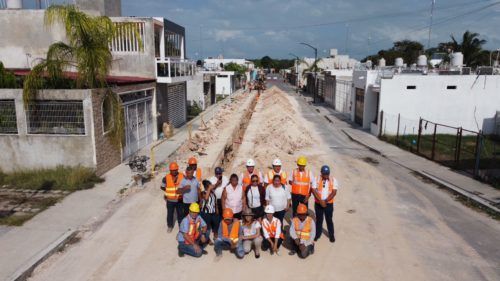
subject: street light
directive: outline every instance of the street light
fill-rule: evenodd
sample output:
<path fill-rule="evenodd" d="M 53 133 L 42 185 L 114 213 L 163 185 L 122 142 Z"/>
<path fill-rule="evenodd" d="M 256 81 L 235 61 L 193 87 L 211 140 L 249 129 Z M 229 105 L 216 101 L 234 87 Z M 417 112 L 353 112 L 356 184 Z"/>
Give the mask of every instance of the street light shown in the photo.
<path fill-rule="evenodd" d="M 298 74 L 299 76 L 298 70 L 298 66 L 300 58 L 296 55 L 292 53 L 289 53 L 289 55 L 294 57 L 296 58 L 295 71 L 296 93 L 300 92 L 299 91 L 299 85 L 298 80 L 299 82 L 298 78 L 299 80 Z"/>
<path fill-rule="evenodd" d="M 314 70 L 314 84 L 313 99 L 313 103 L 315 103 L 317 102 L 316 91 L 316 77 L 317 79 L 316 67 Z M 315 53 L 315 58 L 314 62 L 318 61 L 317 60 L 317 55 L 318 49 L 315 47 L 309 44 L 302 42 L 300 44 L 307 46 L 313 49 Z"/>

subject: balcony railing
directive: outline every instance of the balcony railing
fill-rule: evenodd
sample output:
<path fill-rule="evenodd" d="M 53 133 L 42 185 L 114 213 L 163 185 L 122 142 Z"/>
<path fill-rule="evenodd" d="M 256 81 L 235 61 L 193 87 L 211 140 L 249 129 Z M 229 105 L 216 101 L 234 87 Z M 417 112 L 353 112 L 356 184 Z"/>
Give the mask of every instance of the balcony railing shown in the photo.
<path fill-rule="evenodd" d="M 196 72 L 196 66 L 195 62 L 188 60 L 170 58 L 166 58 L 162 59 L 157 57 L 156 66 L 156 75 L 158 83 L 172 83 L 186 81 L 192 79 Z"/>

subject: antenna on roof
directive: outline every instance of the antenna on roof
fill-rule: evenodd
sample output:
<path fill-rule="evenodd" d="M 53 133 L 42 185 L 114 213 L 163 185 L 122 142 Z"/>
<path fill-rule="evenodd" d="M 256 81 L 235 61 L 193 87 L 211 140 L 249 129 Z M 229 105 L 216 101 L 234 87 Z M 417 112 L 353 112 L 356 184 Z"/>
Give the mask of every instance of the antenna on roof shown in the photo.
<path fill-rule="evenodd" d="M 431 6 L 430 21 L 429 29 L 428 40 L 427 49 L 429 49 L 430 48 L 431 36 L 433 21 L 433 11 L 434 13 L 435 0 L 431 0 L 432 2 Z"/>

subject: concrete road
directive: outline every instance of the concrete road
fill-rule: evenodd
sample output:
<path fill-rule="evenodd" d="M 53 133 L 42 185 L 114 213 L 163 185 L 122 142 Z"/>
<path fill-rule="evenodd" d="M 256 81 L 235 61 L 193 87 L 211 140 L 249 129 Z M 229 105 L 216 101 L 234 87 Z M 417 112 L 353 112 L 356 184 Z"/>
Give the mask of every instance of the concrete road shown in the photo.
<path fill-rule="evenodd" d="M 317 243 L 315 254 L 306 260 L 301 260 L 282 251 L 282 256 L 271 256 L 265 252 L 259 260 L 247 255 L 244 260 L 238 260 L 227 252 L 219 263 L 213 261 L 213 248 L 208 248 L 209 254 L 200 259 L 177 257 L 175 234 L 166 234 L 164 218 L 165 208 L 157 185 L 129 197 L 102 226 L 86 234 L 79 243 L 56 255 L 40 266 L 35 272 L 32 280 L 192 280 L 199 277 L 209 280 L 252 280 L 259 278 L 281 280 L 500 280 L 500 223 L 463 205 L 447 193 L 415 177 L 407 170 L 383 158 L 348 140 L 340 129 L 348 124 L 336 119 L 332 125 L 324 116 L 326 112 L 319 107 L 319 112 L 279 79 L 268 81 L 269 87 L 275 85 L 287 92 L 286 96 L 298 105 L 295 111 L 302 116 L 304 123 L 313 134 L 318 146 L 308 151 L 320 161 L 332 165 L 334 175 L 342 182 L 335 208 L 336 243 L 332 244 L 324 237 Z"/>

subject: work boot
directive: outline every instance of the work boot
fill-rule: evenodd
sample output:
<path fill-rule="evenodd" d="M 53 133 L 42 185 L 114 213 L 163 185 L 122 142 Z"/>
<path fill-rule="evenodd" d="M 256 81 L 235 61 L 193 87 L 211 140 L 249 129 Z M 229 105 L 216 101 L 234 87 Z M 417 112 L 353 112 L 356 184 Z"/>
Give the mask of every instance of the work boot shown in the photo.
<path fill-rule="evenodd" d="M 331 243 L 334 243 L 335 241 L 335 237 L 333 236 L 332 235 L 329 239 Z"/>
<path fill-rule="evenodd" d="M 296 251 L 292 250 L 290 250 L 288 254 L 291 256 L 295 255 L 296 253 Z"/>
<path fill-rule="evenodd" d="M 180 257 L 184 257 L 185 254 L 180 250 L 178 250 L 178 256 Z"/>
<path fill-rule="evenodd" d="M 168 227 L 167 229 L 167 233 L 171 233 L 173 231 L 173 227 Z"/>

